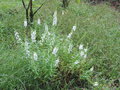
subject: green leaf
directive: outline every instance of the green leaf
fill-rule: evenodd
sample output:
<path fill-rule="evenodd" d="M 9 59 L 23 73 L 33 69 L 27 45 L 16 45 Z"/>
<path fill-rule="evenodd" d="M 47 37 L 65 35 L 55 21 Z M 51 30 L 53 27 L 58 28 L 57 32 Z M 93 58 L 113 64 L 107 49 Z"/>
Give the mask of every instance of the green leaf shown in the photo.
<path fill-rule="evenodd" d="M 76 0 L 76 4 L 77 2 L 79 5 L 80 1 L 81 0 Z"/>

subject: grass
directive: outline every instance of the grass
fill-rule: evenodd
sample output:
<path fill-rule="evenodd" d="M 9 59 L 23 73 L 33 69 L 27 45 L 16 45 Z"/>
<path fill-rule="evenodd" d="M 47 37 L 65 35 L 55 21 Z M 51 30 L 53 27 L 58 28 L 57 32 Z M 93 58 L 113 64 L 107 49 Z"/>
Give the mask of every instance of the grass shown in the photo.
<path fill-rule="evenodd" d="M 0 48 L 0 89 L 7 90 L 19 89 L 26 90 L 26 89 L 30 90 L 34 89 L 35 90 L 64 89 L 72 89 L 78 90 L 83 88 L 86 89 L 90 89 L 99 90 L 103 89 L 107 90 L 112 89 L 119 89 L 120 87 L 116 87 L 119 83 L 120 77 L 120 71 L 119 73 L 120 64 L 119 66 L 120 58 L 120 13 L 111 8 L 105 4 L 101 4 L 96 6 L 92 6 L 86 3 L 81 2 L 80 4 L 76 4 L 73 0 L 70 4 L 69 7 L 65 10 L 61 7 L 61 2 L 54 0 L 50 1 L 44 5 L 42 9 L 37 13 L 34 19 L 34 27 L 29 29 L 29 33 L 36 30 L 37 33 L 36 38 L 36 43 L 32 43 L 31 39 L 26 37 L 25 33 L 26 29 L 23 25 L 25 18 L 25 12 L 20 1 L 9 0 L 5 0 L 0 2 Z M 84 48 L 88 48 L 87 54 L 87 58 L 84 58 L 79 54 L 83 51 L 78 49 L 80 44 L 84 44 Z M 57 26 L 52 26 L 53 14 L 57 9 L 58 16 L 57 14 L 58 22 Z M 29 43 L 29 51 L 31 52 L 29 57 L 26 57 L 25 44 L 26 38 Z M 17 43 L 14 34 L 15 30 L 18 32 L 22 42 L 21 44 Z M 74 25 L 78 26 L 77 27 L 76 31 L 74 31 L 71 38 L 69 40 L 67 37 L 71 31 Z M 50 35 L 45 31 L 44 27 L 44 23 L 48 24 Z M 34 51 L 37 53 L 38 57 L 37 61 L 34 60 L 33 55 Z M 56 55 L 53 55 L 52 52 L 55 47 L 57 47 L 58 51 Z M 37 8 L 40 1 L 34 1 L 34 7 Z M 68 49 L 71 44 L 73 46 L 71 54 L 68 51 Z M 42 25 L 37 25 L 37 20 L 40 17 Z M 56 67 L 55 63 L 58 59 L 60 60 Z M 98 86 L 94 86 L 94 82 L 98 82 Z M 63 16 L 62 14 L 63 9 L 65 13 Z M 41 43 L 42 38 L 44 38 L 43 42 Z M 78 59 L 79 63 L 75 64 Z M 93 72 L 91 70 L 93 66 Z"/>

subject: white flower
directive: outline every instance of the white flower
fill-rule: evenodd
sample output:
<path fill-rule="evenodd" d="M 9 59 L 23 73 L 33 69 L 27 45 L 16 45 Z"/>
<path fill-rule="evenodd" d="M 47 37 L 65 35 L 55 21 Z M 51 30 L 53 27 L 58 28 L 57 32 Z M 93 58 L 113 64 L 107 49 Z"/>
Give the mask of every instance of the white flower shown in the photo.
<path fill-rule="evenodd" d="M 25 50 L 28 50 L 29 49 L 29 45 L 28 41 L 25 41 Z"/>
<path fill-rule="evenodd" d="M 45 31 L 48 32 L 48 26 L 45 22 L 44 27 L 45 25 Z"/>
<path fill-rule="evenodd" d="M 72 50 L 73 46 L 74 45 L 70 44 L 68 50 L 68 52 L 69 54 Z"/>
<path fill-rule="evenodd" d="M 63 41 L 63 38 L 60 38 L 60 41 Z"/>
<path fill-rule="evenodd" d="M 22 43 L 22 41 L 20 37 L 18 32 L 15 31 L 14 34 L 15 32 L 15 37 L 17 41 L 17 43 Z"/>
<path fill-rule="evenodd" d="M 87 54 L 86 53 L 83 57 L 86 59 L 87 58 Z"/>
<path fill-rule="evenodd" d="M 64 11 L 62 9 L 62 15 L 64 15 Z"/>
<path fill-rule="evenodd" d="M 55 66 L 58 66 L 59 62 L 60 62 L 59 57 L 56 61 L 55 59 Z"/>
<path fill-rule="evenodd" d="M 45 22 L 44 27 L 45 25 L 45 31 L 49 36 L 50 34 L 50 32 L 48 30 L 48 26 Z"/>
<path fill-rule="evenodd" d="M 24 27 L 27 27 L 27 21 L 25 19 L 24 23 Z"/>
<path fill-rule="evenodd" d="M 28 50 L 26 50 L 26 53 L 27 57 L 30 57 L 30 51 Z"/>
<path fill-rule="evenodd" d="M 58 48 L 56 46 L 53 50 L 52 54 L 56 55 L 57 51 L 58 53 Z"/>
<path fill-rule="evenodd" d="M 98 86 L 100 84 L 98 82 L 94 82 L 93 86 Z"/>
<path fill-rule="evenodd" d="M 43 45 L 43 41 L 41 39 L 39 42 L 40 45 Z"/>
<path fill-rule="evenodd" d="M 77 59 L 74 63 L 74 64 L 78 64 L 79 62 Z"/>
<path fill-rule="evenodd" d="M 76 26 L 73 26 L 72 30 L 75 31 L 76 30 Z"/>
<path fill-rule="evenodd" d="M 41 37 L 42 41 L 43 42 L 44 42 L 46 35 L 45 33 L 41 35 L 43 36 Z"/>
<path fill-rule="evenodd" d="M 52 34 L 48 31 L 48 33 L 47 31 L 48 36 Z"/>
<path fill-rule="evenodd" d="M 90 68 L 90 69 L 91 73 L 94 69 L 94 67 Z"/>
<path fill-rule="evenodd" d="M 81 58 L 82 57 L 84 56 L 84 52 L 82 50 L 80 53 Z"/>
<path fill-rule="evenodd" d="M 40 17 L 37 22 L 39 25 L 41 24 Z"/>
<path fill-rule="evenodd" d="M 89 50 L 87 48 L 83 50 L 86 52 Z"/>
<path fill-rule="evenodd" d="M 31 0 L 34 1 L 36 0 Z"/>
<path fill-rule="evenodd" d="M 36 42 L 36 31 L 37 30 L 31 32 L 31 38 L 32 42 Z"/>
<path fill-rule="evenodd" d="M 56 38 L 54 34 L 53 37 L 52 36 L 50 44 L 52 47 L 55 43 L 55 40 Z"/>
<path fill-rule="evenodd" d="M 34 52 L 33 54 L 33 58 L 36 62 L 38 60 L 38 56 L 36 52 Z"/>
<path fill-rule="evenodd" d="M 53 17 L 53 26 L 57 25 L 57 11 L 55 11 Z"/>
<path fill-rule="evenodd" d="M 30 54 L 29 47 L 29 44 L 26 40 L 25 42 L 25 48 L 26 54 L 29 58 Z"/>
<path fill-rule="evenodd" d="M 71 38 L 73 33 L 72 32 L 68 34 L 70 35 L 66 36 L 70 39 Z"/>
<path fill-rule="evenodd" d="M 82 50 L 83 49 L 83 45 L 81 44 L 80 43 L 79 50 Z"/>

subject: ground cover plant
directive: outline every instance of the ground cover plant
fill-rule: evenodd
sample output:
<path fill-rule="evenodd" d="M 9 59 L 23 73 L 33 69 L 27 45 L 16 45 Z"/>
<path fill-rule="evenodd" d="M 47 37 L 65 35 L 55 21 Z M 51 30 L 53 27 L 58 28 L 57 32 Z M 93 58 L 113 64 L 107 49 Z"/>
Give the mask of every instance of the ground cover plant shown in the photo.
<path fill-rule="evenodd" d="M 48 0 L 36 14 L 34 17 L 34 21 L 32 27 L 27 27 L 25 11 L 22 4 L 21 0 L 5 0 L 0 2 L 0 62 L 0 90 L 11 90 L 15 89 L 20 90 L 58 90 L 62 89 L 64 90 L 68 89 L 75 90 L 79 90 L 83 89 L 94 90 L 110 90 L 112 89 L 119 90 L 120 72 L 119 73 L 120 64 L 119 66 L 120 60 L 120 12 L 116 11 L 109 6 L 105 4 L 101 4 L 96 6 L 92 6 L 87 3 L 82 2 L 76 3 L 76 0 L 71 0 L 67 8 L 61 7 L 62 3 L 60 0 Z M 33 8 L 38 8 L 45 1 L 41 0 L 33 0 Z M 26 0 L 27 3 L 30 0 Z"/>

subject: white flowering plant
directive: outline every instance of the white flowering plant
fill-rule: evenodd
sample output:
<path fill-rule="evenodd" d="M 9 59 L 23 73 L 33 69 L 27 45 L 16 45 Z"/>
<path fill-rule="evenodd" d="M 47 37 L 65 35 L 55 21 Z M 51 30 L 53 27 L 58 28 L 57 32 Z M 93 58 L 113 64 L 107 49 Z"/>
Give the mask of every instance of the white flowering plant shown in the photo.
<path fill-rule="evenodd" d="M 26 42 L 22 42 L 23 47 L 24 45 L 24 50 L 26 58 L 28 62 L 28 70 L 32 72 L 30 73 L 33 73 L 33 76 L 36 80 L 38 77 L 41 81 L 44 80 L 49 80 L 49 78 L 58 78 L 60 73 L 65 72 L 73 73 L 77 72 L 77 76 L 79 80 L 79 74 L 83 73 L 85 73 L 80 71 L 83 70 L 84 66 L 88 61 L 88 50 L 89 52 L 88 46 L 86 46 L 82 43 L 81 42 L 79 46 L 74 44 L 72 40 L 72 36 L 73 36 L 76 30 L 76 26 L 72 26 L 74 27 L 72 28 L 71 29 L 72 34 L 71 35 L 68 39 L 69 33 L 68 36 L 61 37 L 61 36 L 54 32 L 56 28 L 48 28 L 51 26 L 49 26 L 45 23 L 42 25 L 45 26 L 41 29 L 45 30 L 41 33 L 40 34 L 42 35 L 38 35 L 39 30 L 32 30 L 31 33 L 31 38 L 26 38 L 25 40 L 21 40 Z M 20 39 L 16 39 L 18 43 L 19 40 Z M 67 74 L 65 74 L 65 77 L 67 77 Z M 38 36 L 40 38 L 37 40 Z M 20 35 L 19 36 L 20 38 Z"/>
<path fill-rule="evenodd" d="M 29 27 L 29 23 L 27 19 L 25 19 L 25 12 L 20 3 L 21 0 L 1 0 L 0 21 L 0 82 L 0 89 L 7 90 L 13 90 L 17 89 L 24 90 L 58 90 L 62 89 L 65 90 L 71 89 L 75 90 L 84 89 L 97 89 L 95 90 L 102 89 L 116 89 L 119 81 L 119 56 L 120 51 L 119 44 L 120 41 L 119 36 L 120 26 L 118 22 L 120 16 L 117 12 L 112 9 L 107 8 L 107 6 L 102 4 L 93 6 L 83 3 L 79 3 L 82 5 L 76 5 L 74 0 L 71 0 L 70 6 L 68 8 L 64 9 L 60 7 L 60 0 L 34 0 L 33 5 L 34 12 L 37 7 L 41 6 L 42 2 L 48 1 L 34 17 L 34 20 L 31 27 Z M 24 0 L 26 5 L 29 0 Z M 3 3 L 6 2 L 6 4 Z M 7 4 L 10 3 L 10 5 Z"/>

